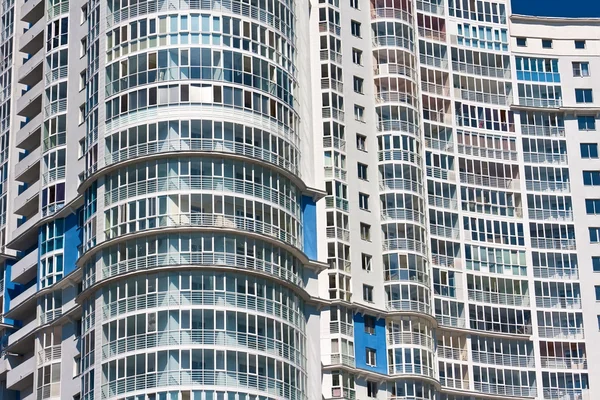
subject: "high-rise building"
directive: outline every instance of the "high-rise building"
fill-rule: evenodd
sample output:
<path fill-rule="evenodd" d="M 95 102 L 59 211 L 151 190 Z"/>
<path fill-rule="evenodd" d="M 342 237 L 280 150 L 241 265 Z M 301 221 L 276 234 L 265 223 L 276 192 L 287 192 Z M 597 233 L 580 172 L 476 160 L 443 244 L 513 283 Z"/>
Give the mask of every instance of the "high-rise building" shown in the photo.
<path fill-rule="evenodd" d="M 0 400 L 372 400 L 593 400 L 600 397 L 600 385 L 588 379 L 600 375 L 600 363 L 593 360 L 600 347 L 600 140 L 596 136 L 600 101 L 600 20 L 512 16 L 508 0 L 323 0 L 308 2 L 289 0 L 6 0 L 1 4 L 0 75 Z"/>

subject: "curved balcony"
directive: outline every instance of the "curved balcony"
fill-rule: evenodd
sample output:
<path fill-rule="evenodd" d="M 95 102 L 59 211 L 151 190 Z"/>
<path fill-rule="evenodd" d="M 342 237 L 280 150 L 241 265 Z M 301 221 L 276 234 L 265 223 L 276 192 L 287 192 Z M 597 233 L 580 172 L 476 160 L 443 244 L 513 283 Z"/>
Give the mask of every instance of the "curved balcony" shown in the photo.
<path fill-rule="evenodd" d="M 432 337 L 422 333 L 418 332 L 387 332 L 387 340 L 388 346 L 405 345 L 413 345 L 425 347 L 431 351 L 434 351 L 435 347 L 434 342 Z"/>
<path fill-rule="evenodd" d="M 380 214 L 382 221 L 386 221 L 400 220 L 411 221 L 416 222 L 421 224 L 425 224 L 425 217 L 424 213 L 414 210 L 403 208 L 383 208 Z"/>
<path fill-rule="evenodd" d="M 302 250 L 302 242 L 301 237 L 290 233 L 276 225 L 257 220 L 253 218 L 239 216 L 205 213 L 187 212 L 189 213 L 174 213 L 170 214 L 137 219 L 136 221 L 128 221 L 128 225 L 134 222 L 141 222 L 149 229 L 192 227 L 201 228 L 223 228 L 256 233 L 274 238 Z M 104 231 L 107 240 L 114 239 L 120 237 L 123 233 L 117 225 Z M 130 233 L 139 232 L 145 230 L 137 228 Z"/>
<path fill-rule="evenodd" d="M 414 312 L 431 315 L 431 308 L 429 304 L 413 300 L 386 300 L 386 310 L 391 311 L 398 312 L 396 311 Z"/>
<path fill-rule="evenodd" d="M 385 7 L 386 2 L 382 0 L 371 0 L 371 20 L 386 19 L 392 19 L 399 20 L 403 21 L 412 26 L 413 17 L 409 11 L 401 9 L 402 1 L 395 0 L 395 7 Z"/>
<path fill-rule="evenodd" d="M 395 365 L 388 365 L 388 374 L 393 376 L 396 375 L 422 375 L 429 378 L 433 379 L 437 379 L 434 367 L 423 365 L 411 364 L 407 365 L 403 364 L 397 364 Z"/>
<path fill-rule="evenodd" d="M 397 238 L 393 238 L 389 239 L 384 239 L 382 245 L 382 251 L 387 252 L 392 251 L 403 250 L 414 251 L 423 254 L 427 254 L 427 245 L 420 241 L 415 239 Z"/>

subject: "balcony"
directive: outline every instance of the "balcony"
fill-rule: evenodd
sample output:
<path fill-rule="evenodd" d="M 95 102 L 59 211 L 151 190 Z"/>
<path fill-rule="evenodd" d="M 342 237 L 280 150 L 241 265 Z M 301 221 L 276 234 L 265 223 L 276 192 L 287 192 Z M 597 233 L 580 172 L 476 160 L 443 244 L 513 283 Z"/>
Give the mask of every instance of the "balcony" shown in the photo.
<path fill-rule="evenodd" d="M 443 3 L 439 4 L 435 4 L 429 1 L 425 0 L 417 0 L 417 9 L 420 11 L 428 12 L 429 13 L 439 15 L 444 15 L 444 5 Z"/>
<path fill-rule="evenodd" d="M 325 198 L 326 208 L 329 209 L 337 209 L 341 211 L 348 212 L 349 210 L 348 200 L 334 196 L 326 196 Z"/>
<path fill-rule="evenodd" d="M 14 264 L 11 269 L 11 281 L 21 284 L 25 284 L 31 281 L 36 278 L 37 270 L 38 253 L 37 249 L 32 251 L 26 255 Z"/>
<path fill-rule="evenodd" d="M 457 210 L 458 208 L 458 204 L 457 199 L 452 199 L 439 196 L 435 196 L 430 194 L 429 196 L 428 194 L 428 204 L 431 206 L 448 209 L 449 210 Z"/>
<path fill-rule="evenodd" d="M 22 362 L 17 365 L 11 365 L 12 369 L 6 373 L 6 388 L 12 390 L 23 390 L 33 385 L 33 373 L 36 368 L 36 358 L 31 354 L 26 360 L 22 357 L 15 357 L 11 363 L 16 363 L 20 361 Z"/>
<path fill-rule="evenodd" d="M 339 92 L 343 92 L 343 83 L 340 81 L 334 79 L 328 78 L 322 78 L 321 81 L 321 89 L 330 89 L 335 90 Z"/>
<path fill-rule="evenodd" d="M 328 262 L 329 268 L 334 269 L 336 269 L 347 272 L 351 272 L 351 261 L 340 258 L 328 258 Z"/>
<path fill-rule="evenodd" d="M 458 153 L 478 157 L 509 161 L 518 161 L 518 152 L 516 151 L 495 149 L 469 145 L 462 144 L 458 143 Z"/>
<path fill-rule="evenodd" d="M 13 351 L 21 351 L 25 352 L 35 344 L 35 338 L 33 334 L 32 334 L 38 326 L 38 322 L 36 318 L 34 318 L 24 325 L 15 332 L 10 335 L 9 340 L 9 345 Z"/>
<path fill-rule="evenodd" d="M 388 63 L 380 63 L 378 66 L 374 67 L 374 74 L 376 78 L 379 75 L 399 75 L 407 77 L 414 77 L 416 74 L 414 70 L 408 66 L 402 64 Z"/>
<path fill-rule="evenodd" d="M 347 172 L 345 169 L 338 167 L 337 167 L 328 166 L 324 167 L 324 174 L 326 179 L 339 179 L 343 181 L 347 181 Z"/>
<path fill-rule="evenodd" d="M 29 248 L 37 243 L 37 236 L 38 232 L 37 229 L 32 229 L 41 219 L 40 213 L 36 213 L 31 215 L 27 216 L 25 222 L 21 223 L 13 232 L 11 238 L 10 247 L 16 250 L 25 250 Z M 11 303 L 11 307 L 14 305 Z"/>
<path fill-rule="evenodd" d="M 329 32 L 334 34 L 338 36 L 340 36 L 341 32 L 341 28 L 340 25 L 338 25 L 332 22 L 319 22 L 319 32 L 323 33 L 325 32 Z"/>
<path fill-rule="evenodd" d="M 422 346 L 427 348 L 432 351 L 434 350 L 434 342 L 432 337 L 422 333 L 416 332 L 387 332 L 387 340 L 388 346 L 407 345 L 413 345 Z"/>
<path fill-rule="evenodd" d="M 581 298 L 550 297 L 544 297 L 536 296 L 536 306 L 539 308 L 569 309 L 581 309 Z"/>
<path fill-rule="evenodd" d="M 526 189 L 530 191 L 547 192 L 558 192 L 563 193 L 570 192 L 570 182 L 552 181 L 533 181 L 526 179 Z"/>
<path fill-rule="evenodd" d="M 452 61 L 452 67 L 454 71 L 476 75 L 479 77 L 482 76 L 495 78 L 511 79 L 511 70 L 507 69 L 499 68 L 494 66 L 476 65 L 470 63 L 466 63 L 454 61 Z"/>
<path fill-rule="evenodd" d="M 514 306 L 524 307 L 528 307 L 530 303 L 529 295 L 525 294 L 519 294 L 497 293 L 493 292 L 481 291 L 470 289 L 468 291 L 468 296 L 469 300 L 486 303 L 495 304 Z"/>
<path fill-rule="evenodd" d="M 346 140 L 335 137 L 329 136 L 327 136 L 323 138 L 323 147 L 326 148 L 333 148 L 337 149 L 341 151 L 346 151 Z"/>
<path fill-rule="evenodd" d="M 11 312 L 17 308 L 22 308 L 23 310 L 35 312 L 35 306 L 36 300 L 34 296 L 37 291 L 37 286 L 34 282 L 30 287 L 20 294 L 11 300 L 10 307 Z M 28 315 L 27 313 L 22 315 Z"/>
<path fill-rule="evenodd" d="M 447 38 L 446 32 L 434 29 L 430 29 L 422 27 L 418 27 L 418 31 L 419 37 L 439 42 L 446 42 L 446 36 Z"/>
<path fill-rule="evenodd" d="M 332 387 L 331 398 L 329 399 L 334 399 L 355 400 L 356 398 L 356 394 L 354 389 L 347 388 L 343 387 Z"/>
<path fill-rule="evenodd" d="M 44 1 L 40 0 L 27 0 L 21 7 L 20 17 L 23 22 L 33 23 L 41 19 L 44 15 Z"/>
<path fill-rule="evenodd" d="M 513 367 L 530 368 L 535 368 L 535 359 L 533 355 L 520 355 L 500 354 L 474 350 L 472 353 L 473 362 L 478 363 Z"/>
<path fill-rule="evenodd" d="M 456 175 L 455 171 L 439 167 L 433 166 L 426 166 L 426 173 L 428 177 L 436 179 L 440 179 L 446 181 L 456 182 Z"/>
<path fill-rule="evenodd" d="M 342 57 L 341 53 L 336 52 L 332 50 L 320 50 L 320 60 L 323 61 L 331 61 L 335 62 L 339 64 L 342 64 Z"/>
<path fill-rule="evenodd" d="M 455 88 L 455 96 L 463 100 L 481 103 L 497 105 L 502 106 L 509 106 L 513 103 L 512 93 L 504 94 L 499 94 L 478 92 L 457 88 Z"/>
<path fill-rule="evenodd" d="M 538 333 L 540 338 L 557 339 L 569 339 L 580 340 L 584 339 L 584 329 L 576 327 L 550 327 L 538 326 Z"/>
<path fill-rule="evenodd" d="M 323 355 L 322 360 L 323 365 L 328 366 L 342 365 L 350 367 L 355 369 L 355 357 L 353 356 L 342 354 L 336 353 L 334 354 Z"/>
<path fill-rule="evenodd" d="M 521 130 L 523 135 L 537 136 L 548 137 L 565 137 L 565 131 L 564 127 L 552 126 L 543 126 L 529 125 L 521 124 Z"/>
<path fill-rule="evenodd" d="M 46 22 L 43 17 L 21 35 L 19 40 L 20 46 L 20 51 L 24 53 L 30 54 L 34 54 L 41 50 L 43 45 L 44 35 L 44 29 Z"/>
<path fill-rule="evenodd" d="M 528 209 L 528 214 L 530 219 L 536 220 L 553 221 L 573 221 L 573 214 L 572 210 L 560 210 L 538 209 Z"/>
<path fill-rule="evenodd" d="M 451 239 L 459 239 L 460 235 L 460 229 L 456 228 L 438 225 L 434 225 L 430 224 L 429 229 L 430 227 L 430 234 L 433 235 Z"/>
<path fill-rule="evenodd" d="M 341 122 L 344 122 L 345 117 L 345 113 L 341 110 L 336 108 L 330 107 L 323 107 L 322 110 L 322 117 L 325 118 L 332 118 L 337 120 Z"/>
<path fill-rule="evenodd" d="M 457 389 L 464 390 L 470 390 L 470 383 L 468 380 L 464 380 L 459 378 L 453 378 L 441 377 L 441 375 L 439 379 L 442 387 L 447 388 Z"/>
<path fill-rule="evenodd" d="M 520 180 L 513 178 L 507 178 L 488 176 L 467 173 L 465 172 L 460 172 L 460 179 L 461 183 L 470 184 L 480 186 L 496 188 L 514 190 L 520 190 Z"/>
<path fill-rule="evenodd" d="M 588 367 L 587 358 L 583 357 L 579 358 L 575 357 L 547 357 L 541 356 L 541 368 L 558 369 L 576 369 L 574 370 L 587 369 Z"/>
<path fill-rule="evenodd" d="M 39 205 L 39 201 L 40 185 L 39 181 L 36 181 L 14 199 L 13 208 L 14 213 L 20 215 L 30 215 L 34 213 L 37 209 Z"/>
<path fill-rule="evenodd" d="M 42 77 L 43 69 L 44 51 L 39 51 L 27 60 L 23 65 L 18 71 L 18 82 L 29 86 L 33 86 L 37 83 L 41 81 Z"/>
<path fill-rule="evenodd" d="M 351 323 L 347 323 L 339 321 L 332 321 L 334 322 L 330 322 L 330 328 L 329 333 L 332 334 L 340 334 L 353 337 L 354 335 L 354 331 L 353 326 Z"/>
<path fill-rule="evenodd" d="M 478 391 L 483 393 L 494 394 L 505 396 L 526 397 L 536 397 L 537 393 L 537 389 L 534 387 L 525 387 L 519 386 L 503 385 L 491 383 L 475 382 L 474 387 L 475 391 Z"/>
<path fill-rule="evenodd" d="M 404 21 L 412 25 L 412 17 L 410 13 L 406 11 L 399 8 L 386 8 L 385 1 L 379 0 L 372 1 L 371 14 L 371 19 L 374 20 L 383 18 L 390 19 L 396 19 Z M 396 6 L 401 6 L 399 2 Z"/>
<path fill-rule="evenodd" d="M 28 154 L 16 164 L 14 170 L 14 174 L 15 180 L 28 183 L 32 183 L 39 180 L 39 176 L 41 156 L 41 148 L 39 147 L 32 152 Z"/>
<path fill-rule="evenodd" d="M 417 312 L 427 314 L 431 314 L 431 308 L 429 304 L 423 303 L 418 301 L 410 300 L 388 300 L 386 303 L 386 310 L 394 312 L 394 311 Z"/>
<path fill-rule="evenodd" d="M 327 227 L 326 230 L 327 238 L 344 240 L 345 241 L 349 241 L 349 238 L 350 234 L 348 229 L 345 229 L 337 227 Z"/>
<path fill-rule="evenodd" d="M 428 93 L 447 97 L 450 96 L 450 90 L 448 86 L 440 84 L 436 84 L 424 81 L 422 81 L 421 84 L 421 88 L 423 91 Z"/>
<path fill-rule="evenodd" d="M 449 63 L 447 58 L 443 56 L 435 56 L 431 55 L 421 54 L 420 56 L 420 60 L 421 64 L 424 64 L 429 66 L 443 69 L 447 70 L 448 68 Z"/>
<path fill-rule="evenodd" d="M 566 165 L 568 162 L 568 158 L 567 154 L 536 153 L 523 152 L 524 162 L 529 163 L 543 164 L 560 165 Z"/>
<path fill-rule="evenodd" d="M 589 389 L 565 388 L 543 388 L 543 399 L 546 400 L 593 400 L 593 398 L 591 397 Z"/>
<path fill-rule="evenodd" d="M 461 328 L 465 329 L 466 325 L 464 317 L 445 316 L 443 315 L 436 315 L 436 319 L 439 324 L 448 327 Z"/>
<path fill-rule="evenodd" d="M 437 354 L 438 358 L 442 358 L 459 361 L 468 361 L 468 353 L 466 349 L 462 349 L 445 346 L 441 346 L 437 345 Z"/>
<path fill-rule="evenodd" d="M 550 268 L 534 267 L 534 277 L 539 278 L 569 280 L 579 280 L 578 268 Z"/>
<path fill-rule="evenodd" d="M 38 114 L 36 117 L 29 121 L 18 130 L 16 135 L 15 142 L 16 147 L 26 150 L 30 152 L 39 147 L 41 139 L 41 124 L 43 120 L 42 115 Z"/>
<path fill-rule="evenodd" d="M 542 108 L 558 108 L 562 107 L 562 99 L 545 99 L 533 98 L 519 97 L 519 106 L 529 107 Z"/>
<path fill-rule="evenodd" d="M 531 240 L 532 247 L 537 249 L 560 250 L 576 250 L 576 239 L 564 239 L 542 238 L 538 238 L 532 237 Z"/>
<path fill-rule="evenodd" d="M 43 86 L 43 82 L 39 81 L 35 86 L 31 88 L 20 96 L 17 101 L 17 114 L 26 117 L 30 119 L 34 119 L 41 112 L 42 100 Z"/>

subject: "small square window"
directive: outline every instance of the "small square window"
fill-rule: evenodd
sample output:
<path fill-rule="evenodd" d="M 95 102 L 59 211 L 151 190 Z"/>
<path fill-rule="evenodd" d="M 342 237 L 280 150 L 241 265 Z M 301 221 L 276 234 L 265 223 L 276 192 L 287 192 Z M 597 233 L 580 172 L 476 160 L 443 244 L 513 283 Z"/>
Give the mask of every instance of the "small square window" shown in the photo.
<path fill-rule="evenodd" d="M 580 146 L 580 150 L 581 158 L 588 159 L 595 159 L 599 158 L 598 149 L 598 144 L 596 143 L 581 143 Z"/>
<path fill-rule="evenodd" d="M 527 39 L 522 37 L 518 37 L 516 40 L 518 48 L 519 47 L 526 47 L 527 45 Z"/>
<path fill-rule="evenodd" d="M 373 302 L 373 286 L 365 285 L 363 285 L 363 300 L 367 301 L 368 302 Z"/>
<path fill-rule="evenodd" d="M 80 58 L 83 58 L 87 53 L 87 35 L 85 38 L 81 39 L 80 44 Z"/>
<path fill-rule="evenodd" d="M 87 20 L 88 16 L 88 8 L 87 4 L 86 4 L 81 7 L 80 22 L 80 24 L 84 24 Z"/>
<path fill-rule="evenodd" d="M 368 180 L 368 166 L 364 164 L 360 163 L 357 163 L 358 174 L 358 178 L 364 180 Z"/>
<path fill-rule="evenodd" d="M 586 77 L 590 76 L 589 62 L 572 62 L 573 76 L 576 77 Z"/>
<path fill-rule="evenodd" d="M 357 149 L 362 151 L 366 151 L 366 136 L 359 134 L 357 134 L 356 137 L 356 145 Z"/>
<path fill-rule="evenodd" d="M 365 223 L 360 222 L 360 231 L 361 239 L 366 241 L 370 241 L 371 240 L 370 233 L 371 226 Z"/>
<path fill-rule="evenodd" d="M 366 364 L 373 367 L 376 366 L 376 350 L 371 348 L 366 348 Z"/>
<path fill-rule="evenodd" d="M 364 86 L 364 79 L 356 76 L 353 77 L 353 82 L 354 90 L 356 93 L 363 94 Z"/>
<path fill-rule="evenodd" d="M 542 47 L 545 49 L 551 49 L 553 46 L 553 41 L 550 39 L 542 39 Z"/>
<path fill-rule="evenodd" d="M 83 124 L 85 121 L 85 102 L 84 104 L 80 105 L 79 110 L 79 124 Z"/>
<path fill-rule="evenodd" d="M 361 23 L 357 22 L 358 21 L 351 20 L 351 32 L 353 36 L 361 38 Z"/>
<path fill-rule="evenodd" d="M 595 117 L 593 116 L 579 116 L 577 117 L 578 125 L 578 129 L 581 131 L 587 131 L 596 130 L 595 125 Z"/>
<path fill-rule="evenodd" d="M 355 9 L 359 9 L 359 0 L 350 0 L 350 6 Z"/>
<path fill-rule="evenodd" d="M 364 193 L 359 193 L 359 207 L 360 209 L 368 211 L 369 209 L 369 195 Z"/>
<path fill-rule="evenodd" d="M 593 101 L 593 94 L 592 89 L 575 89 L 575 95 L 577 104 L 578 103 L 592 103 Z"/>
<path fill-rule="evenodd" d="M 85 154 L 85 139 L 81 139 L 79 142 L 78 157 L 79 159 L 83 157 Z"/>
<path fill-rule="evenodd" d="M 575 48 L 578 49 L 585 49 L 586 47 L 586 41 L 584 40 L 575 40 Z"/>
<path fill-rule="evenodd" d="M 600 301 L 600 286 L 596 285 L 595 288 L 595 295 L 596 301 Z"/>
<path fill-rule="evenodd" d="M 590 227 L 589 229 L 588 227 L 589 233 L 589 237 L 590 243 L 600 243 L 600 228 L 596 227 Z"/>
<path fill-rule="evenodd" d="M 378 384 L 375 382 L 371 381 L 367 381 L 367 394 L 368 398 L 377 398 L 378 388 Z"/>
<path fill-rule="evenodd" d="M 352 52 L 353 63 L 358 65 L 362 65 L 363 61 L 362 60 L 363 53 L 361 50 L 354 48 L 353 47 Z"/>
<path fill-rule="evenodd" d="M 364 253 L 361 254 L 361 259 L 362 269 L 367 271 L 371 271 L 371 268 L 372 256 Z"/>
<path fill-rule="evenodd" d="M 376 321 L 375 317 L 367 315 L 365 315 L 364 318 L 364 329 L 365 333 L 372 335 L 376 334 L 375 333 L 375 325 Z"/>

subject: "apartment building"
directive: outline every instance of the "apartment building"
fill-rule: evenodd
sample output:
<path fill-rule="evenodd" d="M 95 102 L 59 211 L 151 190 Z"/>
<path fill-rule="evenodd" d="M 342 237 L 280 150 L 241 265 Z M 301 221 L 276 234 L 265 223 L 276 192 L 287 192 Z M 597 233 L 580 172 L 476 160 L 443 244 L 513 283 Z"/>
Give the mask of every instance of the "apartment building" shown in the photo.
<path fill-rule="evenodd" d="M 10 400 L 75 400 L 317 400 L 321 399 L 452 400 L 514 399 L 593 400 L 600 392 L 588 377 L 600 376 L 600 363 L 594 360 L 600 337 L 600 221 L 600 159 L 595 131 L 600 109 L 600 26 L 597 21 L 511 16 L 508 1 L 412 0 L 323 0 L 308 2 L 264 0 L 69 0 L 3 1 L 0 42 L 0 244 L 2 320 L 0 324 L 0 398 Z"/>

